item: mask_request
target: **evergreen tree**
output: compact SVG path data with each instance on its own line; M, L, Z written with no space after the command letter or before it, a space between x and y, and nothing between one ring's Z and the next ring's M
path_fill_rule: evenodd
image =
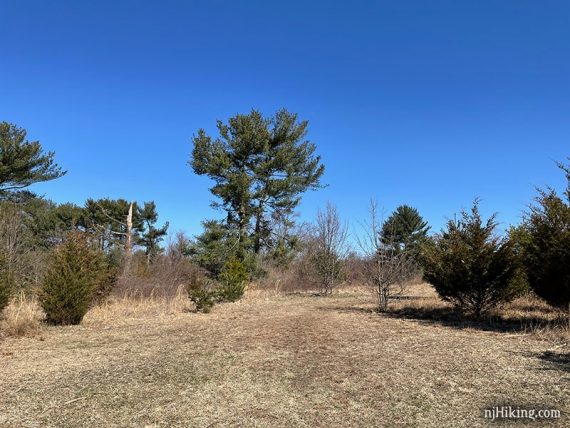
M69 233L63 243L56 248L53 253L51 263L45 276L39 296L39 301L46 315L46 321L51 324L60 325L79 324L93 301L99 289L103 287L108 279L107 267L104 255L101 251L92 247L86 235L80 232Z
M24 221L27 231L27 237L30 248L41 249L46 249L58 244L62 241L65 234L74 229L81 221L84 215L83 209L77 205L69 203L63 204L58 204L52 201L42 198L36 197L21 205L22 209L25 214Z
M520 239L522 250L522 258L524 263L529 284L534 291L552 305L568 309L570 304L570 166L558 165L565 172L567 180L567 187L564 193L564 197L560 197L554 189L541 190L536 200L538 205L532 207L523 224L520 234L525 239Z
M264 118L260 112L254 110L247 115L239 114L229 119L227 125L218 120L217 126L220 136L214 140L201 128L193 139L194 146L190 163L195 173L208 176L216 183L210 190L220 201L214 202L213 206L223 208L227 213L227 224L237 230L239 244L244 248L251 248L255 254L260 253L264 241L270 233L270 218L273 211L285 215L290 214L300 201L301 194L307 190L321 187L320 178L324 171L324 167L320 162L320 157L315 155L316 146L305 139L308 125L307 121L298 121L297 115L281 109L272 118Z
M233 302L238 300L244 295L247 280L249 276L245 266L241 261L234 257L230 257L224 264L218 277L220 284L217 294L220 301L226 301Z
M131 202L124 199L115 199L103 198L98 200L90 199L87 200L84 207L84 214L81 220L81 226L89 233L98 238L100 249L107 251L117 247L124 248L126 244L128 232L127 219ZM145 225L140 214L141 211L136 203L134 203L132 233L135 240L139 238L140 233L145 230Z
M401 205L389 216L382 226L381 235L382 242L386 245L394 246L394 249L398 251L405 250L412 254L417 252L422 241L424 241L430 228L419 213L417 209L407 205Z
M462 310L472 312L477 316L497 305L511 300L521 292L517 275L517 265L512 243L495 235L496 224L495 215L484 222L479 212L477 199L469 213L463 210L460 221L448 221L446 229L423 247L422 256L425 280L433 285L441 298L452 303Z
M265 249L264 255L266 260L270 262L273 266L282 269L287 268L294 259L297 254L301 251L300 228L296 226L294 220L288 216L281 216L277 213L273 213L269 227L271 232L263 241L263 245Z
M202 223L204 229L203 233L195 237L195 239L189 246L188 253L198 266L203 268L216 278L219 275L226 261L233 257L237 257L240 248L238 234L237 230L231 228L225 222L214 220L207 220Z
M155 203L152 201L150 202L145 202L143 208L138 211L137 215L144 228L139 239L138 243L145 247L145 253L147 257L147 263L150 263L153 259L161 250L160 243L167 234L169 223L167 222L161 227L157 228L155 225L158 220L158 214Z
M8 122L0 122L0 199L7 199L14 193L35 183L52 180L61 177L66 173L54 162L54 152L44 153L39 141L26 141L26 130Z

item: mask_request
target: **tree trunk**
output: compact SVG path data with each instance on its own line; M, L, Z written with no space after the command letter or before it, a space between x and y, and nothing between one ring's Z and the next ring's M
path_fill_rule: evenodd
M261 231L261 223L263 216L263 202L259 201L258 209L256 215L255 233L254 240L254 251L256 255L260 253L261 247L261 239L260 235Z
M126 237L126 257L125 270L127 274L130 272L131 263L133 247L132 240L132 227L133 203L131 203L129 207L128 213L126 221L127 226Z

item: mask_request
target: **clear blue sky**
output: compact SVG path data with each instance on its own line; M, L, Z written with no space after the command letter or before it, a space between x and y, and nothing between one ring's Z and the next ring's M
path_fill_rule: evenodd
M156 201L162 221L170 220L173 231L183 229L192 235L199 232L201 219L220 216L210 208L209 179L195 176L186 164L191 148L191 137L201 126L213 133L216 120L256 108L268 114L283 106L310 121L309 134L326 164L326 189L306 195L300 208L302 219L310 219L327 200L336 204L344 218L355 222L366 218L367 204L373 196L388 212L403 202L416 206L436 230L459 209L469 206L475 195L483 198L483 213L498 211L502 225L517 222L539 185L564 186L563 177L553 163L570 155L570 4L567 0L337 1L57 1L0 0L0 118L27 128L30 139L39 139L47 150L56 150L58 162L70 172L64 178L32 188L57 202L82 202L89 197L114 197Z

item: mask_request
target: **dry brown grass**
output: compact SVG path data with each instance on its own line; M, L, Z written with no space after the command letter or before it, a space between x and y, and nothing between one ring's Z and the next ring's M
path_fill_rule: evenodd
M523 296L486 314L480 319L473 319L457 312L447 303L441 300L430 284L414 284L406 295L399 299L394 299L390 307L390 313L396 316L440 323L444 325L498 331L529 333L538 338L564 343L570 343L570 321L566 313L550 306L540 298L532 295Z
M82 322L83 325L90 326L106 326L124 323L129 323L139 320L143 320L167 318L180 313L187 312L192 306L184 287L180 286L174 293L174 297L165 297L161 292L155 293L149 289L145 290L145 295L137 292L124 293L118 296L112 296L105 302L90 309Z
M41 322L43 315L36 300L28 298L22 293L16 296L4 311L0 320L0 340L2 336L23 336L27 337L37 335L41 328Z
M307 294L283 295L251 288L242 301L215 306L211 314L189 313L184 295L174 299L117 299L90 311L81 327L42 327L42 342L35 338L4 338L0 343L0 426L137 426L307 426L434 426L474 427L487 425L481 414L484 407L498 404L561 409L567 419L569 388L568 345L543 339L519 330L504 331L452 325L432 320L403 318L375 312L374 296L358 288L340 290L330 298ZM394 309L438 303L428 287L416 286L409 297L394 303Z

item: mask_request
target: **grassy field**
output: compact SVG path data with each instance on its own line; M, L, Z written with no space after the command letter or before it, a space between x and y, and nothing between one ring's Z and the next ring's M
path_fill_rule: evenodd
M522 331L513 323L462 324L449 319L440 322L418 313L418 308L445 309L425 286L415 286L409 298L396 303L393 314L375 314L373 296L358 290L345 290L329 298L311 295L267 295L252 293L240 302L216 306L211 314L188 313L186 299L134 301L130 299L118 300L90 311L81 327L43 327L30 330L29 337L5 337L0 340L0 426L19 427L62 426L120 426L147 427L188 426L206 427L225 426L393 426L474 427L489 424L483 417L483 408L495 405L561 409L562 420L545 422L568 426L570 369L567 346L561 338Z

